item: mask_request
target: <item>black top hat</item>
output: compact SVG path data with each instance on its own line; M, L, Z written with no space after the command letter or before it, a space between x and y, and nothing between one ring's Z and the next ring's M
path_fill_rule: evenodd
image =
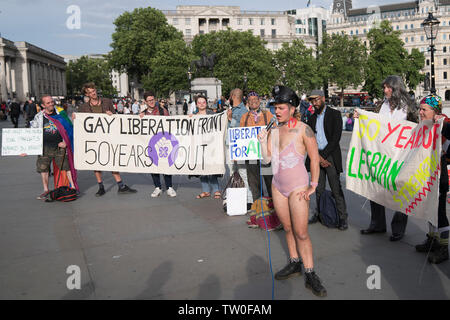
M273 88L272 93L274 100L273 104L286 103L288 103L295 107L299 106L299 98L295 92L291 89L289 87L283 86L278 86L278 85Z

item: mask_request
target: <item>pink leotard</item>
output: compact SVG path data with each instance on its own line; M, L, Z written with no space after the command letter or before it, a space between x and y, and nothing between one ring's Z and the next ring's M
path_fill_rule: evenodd
M299 188L304 187L309 185L309 177L304 164L305 155L300 154L295 147L295 142L297 139L298 133L289 145L279 152L278 144L273 140L278 140L278 129L274 129L272 133L277 133L272 136L272 140L271 147L272 145L271 157L273 176L272 184L286 197L289 197L292 191Z

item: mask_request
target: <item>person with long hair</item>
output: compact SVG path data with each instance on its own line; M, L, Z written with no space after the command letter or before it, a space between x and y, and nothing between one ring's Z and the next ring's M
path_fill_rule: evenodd
M303 264L305 276L305 287L312 290L315 295L324 297L327 293L314 269L312 244L308 232L308 216L310 196L315 192L319 177L319 156L317 144L314 133L310 127L296 118L297 114L296 109L299 103L299 99L295 92L286 86L275 86L273 90L276 117L278 121L278 126L268 132L264 128L258 136L261 146L261 153L265 163L271 162L273 174L272 187L272 195L275 209L286 233L286 237L290 258L288 264L275 275L276 280L283 280L295 275L301 275ZM311 183L304 163L306 152L311 160Z
M446 150L442 150L441 161L441 174L439 182L438 218L438 223L437 227L430 222L428 222L429 230L426 240L421 244L415 246L416 251L421 252L430 253L427 260L431 263L438 264L449 259L448 247L449 243L449 232L450 230L449 223L446 212L446 203L447 193L449 190L449 180L447 167ZM442 130L443 138L443 143L448 139L450 139L450 126L449 119L444 115L442 115L442 97L432 94L426 96L421 100L419 113L421 121L427 120L431 120L434 122L441 118L445 118L444 126Z
M385 98L378 105L375 112L379 113L387 120L406 120L418 123L418 110L415 102L410 96L406 89L403 81L401 77L394 75L390 75L382 82L382 86ZM386 228L385 207L375 202L370 201L371 209L371 221L368 228L361 230L361 234L365 235L377 233L386 233ZM394 215L391 224L392 234L390 238L391 241L398 241L403 238L406 228L408 216L398 211ZM356 110L354 116L355 120L359 116Z

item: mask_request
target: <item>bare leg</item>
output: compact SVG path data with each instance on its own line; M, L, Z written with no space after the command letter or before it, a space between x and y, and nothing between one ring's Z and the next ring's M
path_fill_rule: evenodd
M116 182L117 182L121 181L121 177L119 172L112 172L112 174Z
M299 198L298 192L307 189L302 187L302 189L298 189L291 193L289 199L290 217L292 222L292 226L293 232L295 238L296 246L302 259L305 268L313 268L313 255L312 244L308 232L308 217L309 201L304 200Z
M75 188L75 186L73 180L72 175L70 170L66 171L67 176L70 183L73 188Z
M49 180L49 173L47 172L42 172L41 175L44 191L44 192L48 192L49 190L48 186Z
M94 171L96 178L98 183L101 183L102 181L102 172L100 171Z
M286 234L286 239L288 247L290 258L298 258L298 252L294 236L291 225L291 219L289 211L289 203L287 198L278 191L276 187L272 183L272 193L273 201L276 213L282 224Z

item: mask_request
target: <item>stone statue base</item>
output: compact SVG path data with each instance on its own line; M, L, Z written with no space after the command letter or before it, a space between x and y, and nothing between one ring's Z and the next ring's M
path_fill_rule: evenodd
M213 103L215 99L219 99L222 94L222 82L216 78L196 78L195 79L191 81L191 89L193 92L199 90L205 90L207 93L207 99Z

